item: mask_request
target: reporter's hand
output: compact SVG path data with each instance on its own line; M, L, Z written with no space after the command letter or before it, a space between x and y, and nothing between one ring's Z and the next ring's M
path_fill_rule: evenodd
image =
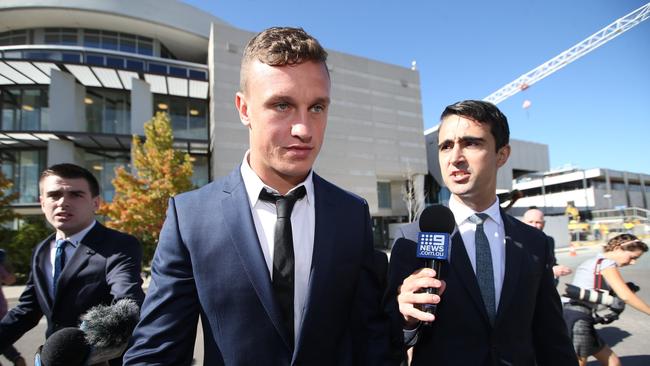
M564 265L555 265L557 266L553 266L553 272L555 277L559 277L571 274L572 272L572 270L568 267Z
M429 294L421 291L427 288L440 288L439 294L441 295L444 291L445 283L433 277L437 274L433 269L428 268L424 268L416 271L404 280L398 291L398 296L397 298L400 312L404 317L406 329L412 329L416 327L419 321L431 322L435 319L434 315L423 311L417 308L424 304L438 304L441 299L439 295Z

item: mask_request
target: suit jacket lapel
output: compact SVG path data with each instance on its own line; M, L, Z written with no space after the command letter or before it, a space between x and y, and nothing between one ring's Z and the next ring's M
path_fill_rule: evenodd
M32 265L33 271L33 280L38 293L39 293L40 298L44 299L49 309L43 309L44 314L49 314L52 308L53 300L50 295L48 284L47 277L52 275L44 272L44 263L48 260L47 256L49 255L49 245L56 235L52 234L47 238L38 245L34 256Z
M335 234L339 231L339 219L335 214L334 203L326 198L331 197L326 191L327 187L323 183L323 179L314 173L313 176L315 206L315 226L314 241L307 299L303 313L301 326L299 328L298 341L296 345L296 351L301 346L300 341L305 330L302 324L308 324L305 319L314 315L318 308L323 303L318 290L326 287L320 284L324 281L328 281L329 275L334 269L334 257L337 249L336 246ZM295 351L294 357L298 354Z
M293 342L289 340L289 335L283 327L280 314L272 291L271 280L257 234L253 219L246 189L239 169L235 169L225 180L223 191L226 195L221 202L222 207L219 211L227 214L222 215L225 227L229 232L232 244L241 260L247 275L269 317L289 349Z
M501 215L504 224L506 252L505 267L505 272L501 295L497 312L496 322L498 323L503 316L505 316L505 312L514 295L520 274L523 255L522 242L519 237L519 233L516 229L512 222L512 218L502 210Z
M452 236L452 245L450 265L453 269L460 281L465 287L469 294L474 304L485 319L486 324L489 324L489 319L487 313L480 291L474 270L472 266L463 241L461 236L458 232ZM442 297L444 300L444 293Z

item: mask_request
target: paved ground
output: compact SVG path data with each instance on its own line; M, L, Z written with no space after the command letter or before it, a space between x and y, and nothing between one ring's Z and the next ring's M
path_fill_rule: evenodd
M622 313L620 319L613 323L600 328L604 338L607 342L621 358L624 366L645 366L650 365L650 350L648 341L650 337L650 322L648 322L648 316L630 308ZM639 294L646 302L650 302L650 254L645 254L636 265L622 269L623 277L628 281L633 281L642 288ZM23 336L15 345L21 351L28 362L28 365L33 366L33 355L37 347L43 343L46 321L42 319L38 326ZM594 255L601 248L596 246L578 247L574 256L565 248L557 252L558 262L574 268L582 262ZM10 307L15 305L18 297L23 290L21 286L4 287L4 292L10 303ZM194 356L197 365L203 365L202 332L199 324ZM562 293L564 289L564 283L571 280L571 276L562 277L558 290ZM4 358L0 357L0 362L7 364ZM589 366L596 366L596 362L590 362Z

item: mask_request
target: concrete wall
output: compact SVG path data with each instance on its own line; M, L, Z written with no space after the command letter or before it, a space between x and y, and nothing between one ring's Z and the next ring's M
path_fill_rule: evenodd
M393 209L388 210L378 210L377 180L390 181L392 186L400 187L409 174L426 174L426 152L424 143L419 74L409 69L328 50L329 55L328 64L332 80L331 103L325 139L321 152L315 164L315 171L325 178L342 187L363 197L369 202L371 213L385 215L401 215L407 212L398 189L392 189ZM248 147L248 131L241 123L234 104L235 94L239 88L239 72L242 52L252 33L213 23L209 54L210 82L210 137L212 156L212 179L224 176L241 163L244 153Z

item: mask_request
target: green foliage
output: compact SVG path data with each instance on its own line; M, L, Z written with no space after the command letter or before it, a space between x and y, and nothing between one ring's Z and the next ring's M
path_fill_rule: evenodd
M34 248L52 232L52 229L48 227L42 215L33 217L25 217L23 223L17 231L11 231L7 230L4 234L8 236L7 241L3 240L5 249L7 254L7 260L16 275L18 283L24 283L31 268L31 258Z
M169 198L192 188L191 180L193 169L189 154L174 150L173 145L173 138L170 119L166 113L157 113L155 117L144 125L145 131L145 143L141 142L139 136L133 136L132 149L132 160L136 170L135 174L121 167L116 169L116 178L112 181L116 192L112 202L102 204L98 213L107 216L110 220L106 222L106 226L134 235L142 243L144 251L143 259L145 266L149 265L158 242L159 234L166 216L167 207Z

